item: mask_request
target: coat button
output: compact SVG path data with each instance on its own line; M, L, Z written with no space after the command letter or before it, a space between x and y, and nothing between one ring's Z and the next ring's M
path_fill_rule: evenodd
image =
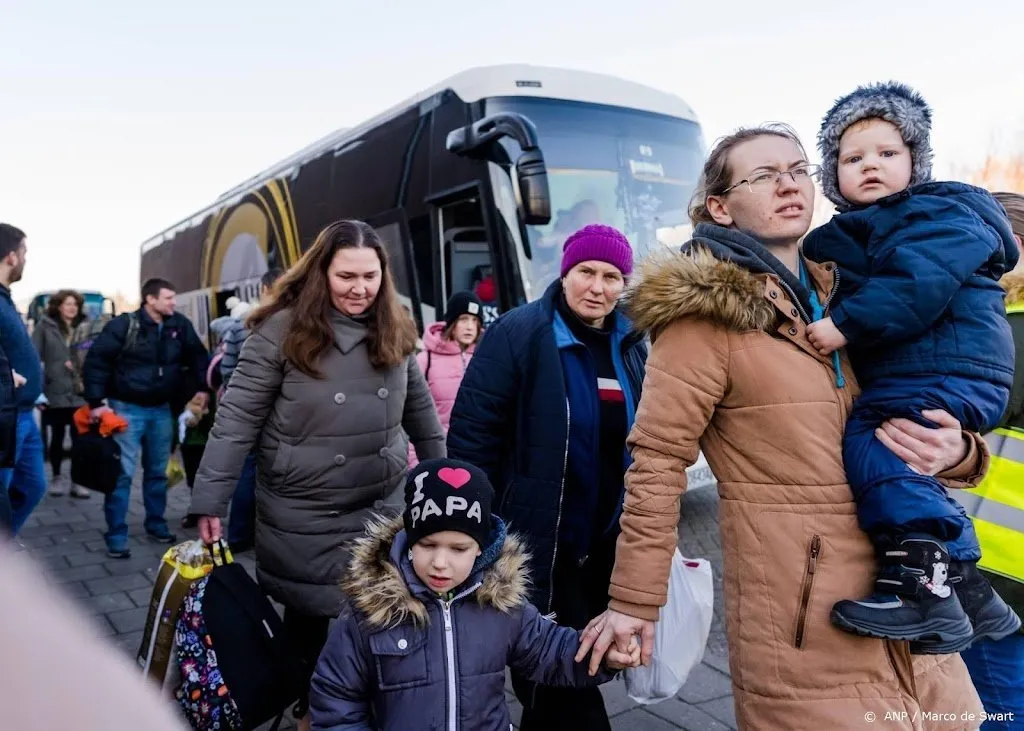
M340 466L344 465L346 461L345 455L338 454L334 457L334 461L335 465Z
M776 299L778 295L777 291L773 290L769 292L769 296L773 299Z
M339 392L334 395L334 402L339 405L344 404L346 400L345 394Z
M389 394L388 388L381 387L377 392L378 397L382 399L386 399Z
M381 448L378 453L381 458L386 458L388 452L387 448Z
M796 327L790 327L788 331L789 335L793 336L797 335L798 331Z
M329 517L336 518L341 516L341 512L336 510L334 510L329 512Z
M791 309L791 314L793 317L797 317L798 315L798 311L794 308Z
M408 645L408 644L407 640L403 638L398 641L397 645L398 649L403 650L407 649Z

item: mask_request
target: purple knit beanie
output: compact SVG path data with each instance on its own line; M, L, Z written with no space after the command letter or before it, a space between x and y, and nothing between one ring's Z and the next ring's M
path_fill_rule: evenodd
M629 242L622 232L612 227L599 224L590 224L580 229L567 238L563 247L563 255L561 265L561 277L565 277L572 268L581 262L592 260L601 261L612 265L619 269L625 278L631 274L633 267L633 253Z

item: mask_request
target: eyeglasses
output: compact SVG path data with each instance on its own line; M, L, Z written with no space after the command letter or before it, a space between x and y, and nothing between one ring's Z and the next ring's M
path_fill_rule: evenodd
M723 191L721 195L725 195L740 185L746 184L749 190L753 193L755 188L765 190L770 185L777 186L784 175L789 175L794 183L801 183L805 181L815 179L820 175L821 169L820 165L807 164L797 166L785 171L773 171L767 170L757 173L746 179L739 181Z

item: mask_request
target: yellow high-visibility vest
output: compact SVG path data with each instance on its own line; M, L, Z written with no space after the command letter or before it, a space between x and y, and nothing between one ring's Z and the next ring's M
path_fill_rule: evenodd
M977 488L966 490L951 490L950 494L963 505L968 515L972 517L983 555L978 565L987 570L1024 583L1024 430L1013 428L999 428L984 436L991 453L990 466L985 478ZM1007 314L1024 313L1024 302L1007 306Z

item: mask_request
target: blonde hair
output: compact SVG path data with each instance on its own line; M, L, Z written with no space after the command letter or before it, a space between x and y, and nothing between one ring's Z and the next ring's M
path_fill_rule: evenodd
M733 171L729 159L730 152L738 145L749 140L765 136L774 136L793 141L806 159L806 152L794 129L786 123L774 122L750 128L742 128L730 135L723 137L716 141L706 161L689 205L688 211L691 222L695 227L698 223L716 223L707 207L707 199L711 196L721 195L730 187Z

